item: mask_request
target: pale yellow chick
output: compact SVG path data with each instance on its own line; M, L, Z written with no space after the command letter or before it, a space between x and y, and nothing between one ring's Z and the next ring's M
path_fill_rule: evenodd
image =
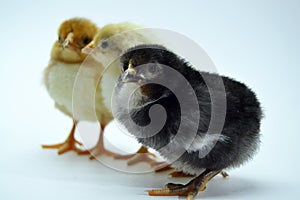
M103 99L105 105L111 112L111 99L115 84L121 72L119 67L120 65L119 60L119 56L121 52L131 47L135 46L139 44L148 44L155 43L155 37L148 32L143 30L141 26L133 24L127 23L119 23L117 24L110 24L103 27L101 29L96 35L93 40L84 48L82 50L83 53L90 54L93 58L99 62L106 68L101 79L101 87ZM146 147L142 146L138 151L137 154L123 155L118 155L114 158L121 159L130 159L128 163L129 165L134 164L140 162L147 162L154 166L162 163L161 162L157 162L153 159L154 155L148 151ZM93 156L99 155L101 151L96 149L102 149L102 144L93 148L91 152Z
M74 135L78 121L99 121L102 128L112 120L112 116L105 106L102 106L101 88L97 86L98 79L103 71L103 66L91 58L86 59L87 55L82 53L82 49L89 43L90 43L98 31L98 27L94 23L87 19L81 18L73 18L63 22L58 29L58 39L54 44L52 48L50 61L48 66L44 72L44 82L49 94L55 102L55 107L67 115L73 118L74 123L69 135L65 142L53 145L42 145L43 148L53 148L58 149L58 154L61 154L71 150L81 153L82 151L75 145L80 143L75 140ZM88 68L84 68L82 74L84 74L85 78L80 84L81 87L74 88L78 71L83 62L83 60ZM80 95L81 99L73 99L75 92ZM90 103L95 101L98 106L90 105ZM73 109L74 101L76 104L76 110ZM94 92L97 87L96 95L94 95Z

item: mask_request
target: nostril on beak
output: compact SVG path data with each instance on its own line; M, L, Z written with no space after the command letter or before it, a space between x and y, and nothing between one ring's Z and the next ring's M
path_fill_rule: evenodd
M66 48L68 47L71 42L73 42L73 34L74 36L73 32L70 32L67 36L64 42L63 43L63 47Z
M67 40L65 41L64 42L62 46L65 48L67 48L69 45L69 41Z

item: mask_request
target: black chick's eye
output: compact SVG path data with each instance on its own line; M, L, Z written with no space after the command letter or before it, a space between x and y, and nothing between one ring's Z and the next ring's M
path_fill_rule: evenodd
M89 37L85 37L83 40L83 44L86 45L90 43L91 39Z
M102 41L101 44L101 48L106 49L109 45L108 41Z
M150 65L148 69L149 72L151 73L155 73L157 71L157 67L154 63L153 65Z

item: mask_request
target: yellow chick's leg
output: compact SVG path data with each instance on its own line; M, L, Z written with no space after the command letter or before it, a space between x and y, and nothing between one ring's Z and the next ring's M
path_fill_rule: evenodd
M49 149L58 149L58 154L60 155L69 151L73 151L77 152L81 150L80 149L76 147L76 143L77 144L81 146L82 144L75 139L74 136L76 127L78 122L74 120L72 128L69 135L65 141L65 142L57 144L51 145L42 145L42 148Z
M96 146L91 149L82 151L77 151L78 155L84 155L89 154L91 155L90 158L92 160L101 155L105 155L107 156L114 157L118 155L119 154L110 151L106 149L105 150L104 143L104 129L106 125L101 124L100 136L98 141L96 145Z
M176 170L170 173L169 172L169 177L174 178L181 177L185 178L186 177L194 177L194 175L189 174L179 170L174 169L171 165L172 164L167 164L165 165L161 165L156 167L155 169L155 173L166 172L164 171L174 170Z
M128 159L127 165L133 165L138 163L143 162L149 163L152 167L164 164L164 162L158 162L155 160L156 156L156 155L148 151L148 149L144 146L142 146L137 152L133 154L123 155L117 155L116 154L115 159Z
M196 175L189 174L182 171L176 171L169 173L169 177L174 178L184 178L189 177L193 177Z
M166 172L164 171L174 170L176 170L170 173L169 172L169 177L173 178L176 177L176 178L179 177L194 177L194 175L189 174L179 170L174 169L171 165L166 163L165 165L161 165L156 167L155 169L155 173Z
M156 190L151 190L147 191L150 196L186 196L186 200L192 200L198 193L198 191L204 191L206 187L206 184L215 176L221 172L221 170L214 170L206 169L202 174L197 177L193 179L188 183L184 185L182 184L176 184L170 183L166 185L164 189Z

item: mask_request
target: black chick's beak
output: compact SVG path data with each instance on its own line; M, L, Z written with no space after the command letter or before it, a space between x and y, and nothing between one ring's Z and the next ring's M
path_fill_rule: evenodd
M122 82L127 83L131 82L135 82L139 83L143 81L143 78L137 74L137 73L133 65L132 66L132 62L130 59L129 64L127 70L123 73L122 78Z

